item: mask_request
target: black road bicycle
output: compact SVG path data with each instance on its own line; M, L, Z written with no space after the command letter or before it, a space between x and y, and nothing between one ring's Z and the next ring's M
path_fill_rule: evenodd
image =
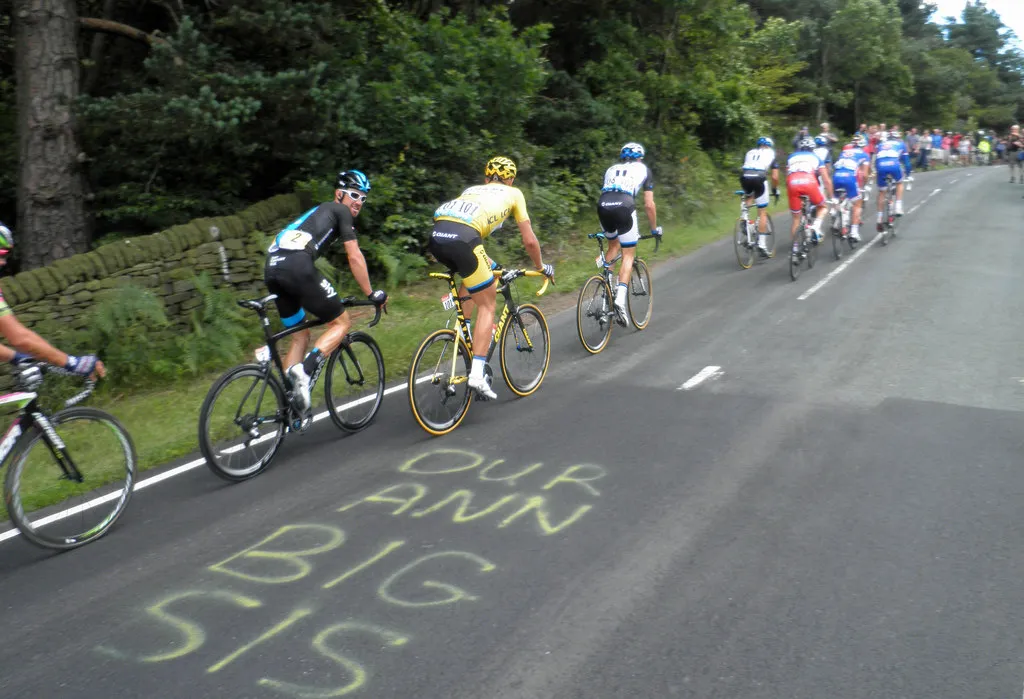
M37 391L43 383L42 370L65 374L62 370L43 363L22 363L16 379L20 391L0 397L0 411L18 411L18 416L0 441L0 466L6 464L7 472L4 484L4 504L11 521L28 541L42 547L57 550L71 550L92 541L106 533L125 511L134 488L137 466L136 452L129 434L117 419L104 411L89 407L73 407L92 393L96 382L87 378L85 390L65 401L65 408L48 416L39 403Z
M234 483L254 477L268 467L288 432L304 431L312 421L312 414L302 415L292 407L293 385L283 366L277 343L296 332L324 324L323 320L311 319L273 335L267 313L268 306L277 296L272 294L260 299L238 301L239 305L258 313L267 344L256 351L256 363L247 363L231 369L213 384L202 405L199 422L199 445L208 466L213 473ZM322 366L325 372L324 399L328 414L337 427L348 432L356 432L371 424L381 405L385 383L385 367L380 349L373 337L362 331L350 332ZM342 300L346 308L374 305L372 301L349 297ZM369 328L379 323L383 306L376 306L376 312ZM311 377L310 390L312 395L321 371Z
M598 262L603 271L587 279L580 291L577 306L577 326L579 339L588 353L595 354L603 350L610 340L613 321L625 327L628 320L620 316L614 307L614 290L619 282L613 264L621 259L621 254L611 261L609 267L604 267L605 252L604 243L607 238L603 232L588 234L588 238L597 240L600 251ZM646 328L652 315L653 299L653 283L646 263L637 256L634 261L627 292L627 305L628 319L638 331ZM639 240L655 239L655 253L660 246L662 236L642 235Z
M806 195L801 196L802 204L800 218L797 234L800 247L796 250L790 249L790 276L793 281L797 280L801 272L801 267L805 260L808 269L813 268L816 259L818 243L815 239L812 224L815 218L815 209Z

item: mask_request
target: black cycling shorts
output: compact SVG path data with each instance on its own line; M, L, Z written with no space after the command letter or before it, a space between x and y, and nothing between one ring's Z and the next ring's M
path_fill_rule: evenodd
M740 184L745 194L755 197L760 197L766 193L767 177L762 174L752 174L744 174L740 176Z
M345 307L333 286L316 267L312 256L304 251L277 251L268 255L264 273L265 282L269 291L278 296L275 302L283 323L287 327L291 327L303 321L307 312L326 322L332 321L345 311Z
M468 225L451 221L436 221L428 246L429 252L452 273L459 275L469 292L477 292L493 284L495 280L488 258L484 250L480 233Z
M609 240L618 239L622 247L635 247L639 240L639 233L634 196L621 192L604 192L600 196L598 204L598 216L602 229Z

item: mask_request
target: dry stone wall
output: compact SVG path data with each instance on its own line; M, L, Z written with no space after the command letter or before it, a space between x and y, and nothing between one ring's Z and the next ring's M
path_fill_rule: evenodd
M151 290L162 300L173 332L187 327L191 310L202 303L192 279L205 271L219 283L230 285L240 292L263 293L262 271L267 238L312 204L307 193L297 193L278 196L251 206L235 216L197 219L155 234L122 240L101 246L90 252L57 261L51 265L0 279L0 285L5 299L25 325L78 329L88 323L88 311L101 297L104 290L127 284Z

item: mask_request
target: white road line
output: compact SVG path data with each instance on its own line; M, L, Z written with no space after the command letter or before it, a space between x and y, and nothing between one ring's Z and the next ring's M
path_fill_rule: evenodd
M973 173L966 173L966 176L969 177L973 175Z
M953 178L955 179L951 180L950 184L954 184L959 181L959 178Z
M865 244L850 257L800 296L799 295L798 300L805 300L824 286L835 277L842 272L862 255L873 245L880 240L880 236L876 235L869 241Z
M71 508L54 513L32 523L37 526L44 526L96 507L119 497L120 493L116 491L93 499ZM199 467L206 464L205 458L200 458L136 482L132 492L137 491ZM0 534L0 543L20 535L17 529L13 528ZM408 387L408 381L384 390L383 395L387 395L404 390ZM338 407L342 410L350 408L373 399L372 395ZM328 412L324 411L312 417L313 421L317 422L328 416ZM257 444L272 438L273 432L255 440L252 444ZM224 454L242 450L243 444L224 450ZM428 380L430 376L425 376L417 380L418 383Z
M876 235L849 258L801 295L798 298L798 300L805 300L823 287L835 277L842 272L861 256L870 247L880 240L880 237ZM916 211L934 195L941 192L942 188L936 188L921 202L910 209L907 215L913 214Z
M723 373L720 366L707 366L680 386L677 390L690 390L710 378L716 378Z

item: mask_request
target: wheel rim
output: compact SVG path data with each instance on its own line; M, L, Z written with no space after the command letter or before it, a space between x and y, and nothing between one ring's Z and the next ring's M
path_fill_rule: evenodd
M264 385L264 376L260 370L238 374L219 387L203 414L202 435L205 445L204 454L212 468L231 479L244 479L255 475L270 461L284 436L286 418L284 397L274 383Z
M640 330L644 329L650 321L653 305L653 283L646 265L642 260L636 259L631 274L627 298L628 308L633 325Z
M461 343L457 348L454 331L447 330L437 332L425 340L416 355L410 374L409 386L411 405L414 415L421 426L432 434L443 434L455 428L463 418L472 397L467 381L470 367L467 353ZM456 358L454 376L452 372L452 357L457 352L460 356Z
M550 345L546 322L540 310L530 305L525 305L519 308L519 321L510 319L501 339L500 355L503 374L507 384L512 391L521 396L529 395L539 387L547 371L550 354Z
M32 440L19 450L9 464L4 503L10 512L0 512L0 517L9 515L26 537L35 544L55 549L73 548L102 535L124 512L132 493L137 465L134 448L127 434L114 418L92 408L74 408L52 417L50 421L82 478L80 483L65 478L42 434L36 432Z
M612 331L613 315L612 300L606 284L602 278L596 276L589 278L581 290L577 307L577 322L580 341L587 350L592 353L600 352L608 343Z
M747 238L746 231L747 221L741 218L737 223L734 232L734 248L738 264L744 269L749 269L753 263L753 249L747 245Z
M354 430L363 428L373 420L381 404L385 381L383 362L375 345L362 338L357 337L333 354L325 370L325 394L329 411L336 424L344 429Z

